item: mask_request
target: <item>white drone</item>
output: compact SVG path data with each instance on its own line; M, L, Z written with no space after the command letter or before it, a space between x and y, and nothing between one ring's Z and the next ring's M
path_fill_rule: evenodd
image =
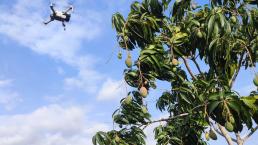
M52 3L50 4L50 8L52 12L52 14L50 16L50 20L43 23L46 25L55 20L62 22L62 24L64 28L65 31L65 28L66 30L65 25L66 27L65 22L69 22L71 17L71 13L68 12L73 11L73 7L72 5L70 6L69 7L67 10L63 11L58 11L54 9L54 4Z

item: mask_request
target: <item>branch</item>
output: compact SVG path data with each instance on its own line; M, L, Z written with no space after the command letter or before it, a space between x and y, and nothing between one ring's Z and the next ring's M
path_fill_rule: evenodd
M244 52L243 52L240 57L238 64L238 67L235 73L230 81L229 85L231 88L240 70L243 58L244 54Z
M159 119L160 120L151 121L146 123L145 125L146 126L142 125L139 127L145 126L143 128L143 130L148 126L154 123L163 122L167 122L175 119L189 115L189 113L183 113L172 117Z
M194 75L190 68L186 58L183 56L182 57L182 58L187 69L189 73L194 80L198 80L197 79Z
M154 121L148 122L148 125L150 123L151 124L159 122L164 122L165 120L165 122L176 119L182 117L189 115L189 113L182 113L184 114L180 114L176 116L167 118L166 119L162 119Z
M244 143L249 137L253 135L256 130L257 132L258 126L256 126L250 133L243 138Z
M244 142L240 135L239 131L238 133L235 133L237 140L237 144L239 145L243 145Z
M252 57L250 52L246 45L244 45L246 50L247 50L248 55L249 55L252 66L253 68L255 65L253 61L252 62Z
M167 122L172 120L175 119L186 116L187 116L191 113L184 113L171 117L164 119L157 120L148 122L145 124L140 126L140 127L144 126L143 130L144 129L148 126L148 125L159 122ZM195 107L194 107L191 112L196 109L205 105L199 105Z
M219 135L224 136L218 129L219 128L217 128L213 126L213 128Z
M195 58L192 59L198 70L200 74L204 74L203 73L200 68L200 67Z
M225 129L224 127L219 124L218 125L218 126L221 132L225 138L228 143L228 145L233 145L233 142L231 137Z

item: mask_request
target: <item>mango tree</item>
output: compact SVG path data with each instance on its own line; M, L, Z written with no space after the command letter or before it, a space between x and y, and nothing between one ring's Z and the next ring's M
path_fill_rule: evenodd
M121 106L113 114L114 123L118 124L121 129L105 132L99 131L92 139L94 145L142 145L146 144L146 137L144 130L152 124L160 122L154 129L154 136L158 145L206 145L210 139L216 140L218 135L224 137L229 145L237 144L241 145L258 129L257 125L258 121L258 94L257 90L252 90L248 96L240 96L241 92L234 91L232 87L236 81L240 70L249 71L251 70L253 74L253 85L257 87L258 83L258 75L255 75L256 66L258 59L258 0L215 0L205 1L207 5L199 5L189 0L143 0L139 2L136 1L131 4L130 13L125 17L119 13L114 14L112 18L112 24L117 33L117 41L122 50L126 51L127 57L125 61L127 67L124 71L124 78L127 84L135 89L121 100ZM157 81L169 82L170 86L156 101L156 108L162 112L167 112L169 117L157 120L152 119L146 104L146 99L150 91L161 91L155 90ZM240 134L244 129L250 131L245 137ZM121 60L122 56L120 52L118 56Z

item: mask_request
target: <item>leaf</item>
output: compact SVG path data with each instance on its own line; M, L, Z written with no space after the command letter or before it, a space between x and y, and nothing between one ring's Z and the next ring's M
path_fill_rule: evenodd
M212 93L208 96L208 100L212 101L216 101L220 99L221 92L220 94L220 92L215 92L217 93Z
M215 15L212 15L209 20L208 23L208 36L210 36L212 32L214 27Z
M198 21L193 19L193 20L190 21L197 26L200 26L200 22L198 22Z
M209 46L209 50L213 50L212 49L215 44L215 47L216 47L215 43L216 45L216 41L217 42L219 38L217 38L213 40L212 41Z
M185 95L181 93L180 95L181 99L182 99L189 104L191 104L191 102Z
M210 102L210 104L208 106L209 114L211 114L217 107L220 103L220 101L212 101L214 102Z
M225 18L223 14L222 13L218 13L219 18L222 29L225 25Z
M257 109L257 105L255 105L256 99L252 97L244 97L240 99L244 102L245 106L246 105L251 109L256 110Z
M96 135L94 135L92 139L92 141L93 145L97 145Z
M231 109L235 111L239 114L240 114L241 107L240 104L235 101L230 101L228 104L228 105Z
M217 22L215 22L213 31L213 35L211 35L215 37L219 36L219 30L220 32L219 27L219 26Z

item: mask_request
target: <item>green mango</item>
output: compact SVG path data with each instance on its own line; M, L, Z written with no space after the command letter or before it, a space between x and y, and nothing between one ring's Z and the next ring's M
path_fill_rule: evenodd
M128 105L131 104L132 100L132 96L128 96L124 99L123 103L124 101L124 104Z
M229 118L229 122L232 124L236 123L235 122L235 120L233 116L230 116Z
M215 132L211 129L209 133L209 137L214 140L217 140L217 136Z
M237 22L237 18L234 16L233 16L230 18L231 22L235 24Z
M232 132L234 129L234 125L233 127L232 123L228 122L225 123L225 128L230 132Z
M123 53L119 52L117 57L119 58L117 59L122 59L122 54Z
M203 35L201 31L199 30L198 29L197 36L199 38L203 38Z

